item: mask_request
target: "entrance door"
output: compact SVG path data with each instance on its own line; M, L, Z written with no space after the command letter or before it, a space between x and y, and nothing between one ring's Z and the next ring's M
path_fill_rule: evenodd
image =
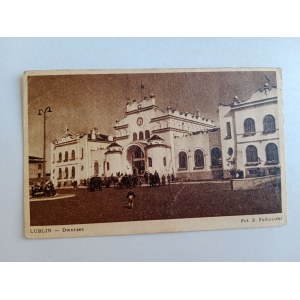
M141 174L143 174L145 170L145 160L144 153L141 147L140 147L136 145L132 145L128 150L127 157L132 166L132 171L134 175Z
M145 165L144 160L134 160L133 163L134 168L133 170L133 174L135 175L139 174L143 174L145 170Z

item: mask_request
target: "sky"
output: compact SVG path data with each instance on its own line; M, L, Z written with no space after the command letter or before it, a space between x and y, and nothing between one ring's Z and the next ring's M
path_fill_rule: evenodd
M198 72L119 74L68 75L32 76L28 78L28 99L29 155L43 157L43 116L38 115L39 109L44 109L49 105L53 113L46 113L46 156L47 164L46 171L49 172L50 162L50 143L64 134L68 127L70 134L87 133L96 126L102 134L114 134L113 126L115 125L115 120L125 117L126 105L128 99L141 101L141 83L143 84L142 97L149 96L151 92L155 94L156 104L160 109L165 110L168 106L181 112L190 112L195 113L198 108L201 116L215 120L218 126L218 103L227 104L232 103L234 96L238 96L242 100L247 99L266 82L266 77L270 80L272 85L276 85L276 72L241 72Z

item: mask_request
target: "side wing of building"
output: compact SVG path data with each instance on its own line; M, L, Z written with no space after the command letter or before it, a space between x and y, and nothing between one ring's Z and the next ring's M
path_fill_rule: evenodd
M266 83L263 87L254 92L250 98L243 101L236 97L231 105L219 105L219 112L222 149L224 165L224 173L225 177L230 177L232 172L239 171L244 177L248 177L270 175L276 175L280 173L279 148L279 130L277 88Z

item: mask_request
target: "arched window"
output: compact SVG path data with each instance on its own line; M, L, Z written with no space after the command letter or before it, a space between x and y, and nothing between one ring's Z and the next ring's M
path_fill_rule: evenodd
M58 162L61 162L62 160L62 153L60 151L59 155L59 159Z
M163 157L163 165L166 166L167 164L166 157Z
M75 178L75 168L73 165L72 169L71 174L72 172L71 177L71 178Z
M278 149L277 145L273 143L270 143L266 145L266 157L267 163L272 163L277 164L279 162Z
M58 173L58 179L62 179L62 170L63 169L59 168Z
M68 151L65 151L65 161L68 161Z
M270 115L266 115L263 120L263 129L264 133L271 133L276 131L276 125L274 116Z
M150 157L148 157L148 167L152 167L152 158Z
M141 130L139 133L139 140L143 140L144 138L144 134Z
M69 178L68 169L66 166L65 171L65 179L68 179Z
M71 155L71 159L74 160L75 160L75 150L72 150Z
M179 154L179 169L185 169L185 171L188 167L187 160L187 154L183 151L182 150Z
M99 175L99 164L96 160L96 162L94 162L94 174L95 176Z
M133 141L136 141L137 139L137 133L134 132L133 135Z
M203 151L199 149L198 149L194 152L194 156L195 168L203 168L204 166L204 158Z
M216 147L215 147L211 149L211 166L214 167L221 167L222 165L222 156L220 148Z
M110 167L110 165L108 161L107 163L107 171L109 171Z
M255 129L255 121L251 118L247 118L244 122L244 135L250 135L255 134L256 130Z
M149 139L150 138L150 134L149 130L146 130L145 133L145 139Z
M255 146L251 145L249 145L248 147L247 145L246 152L246 159L248 163L254 162L258 162L258 158L257 149Z
M83 159L84 155L84 150L85 149L81 148L81 159Z
M229 139L232 137L231 134L231 126L230 122L227 122L226 125L227 134L226 138Z

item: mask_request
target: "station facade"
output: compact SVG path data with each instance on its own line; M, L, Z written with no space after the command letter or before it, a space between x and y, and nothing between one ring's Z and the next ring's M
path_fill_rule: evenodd
M69 185L72 180L76 180L80 183L94 175L108 176L120 174L141 174L158 172L160 176L164 175L173 174L176 178L184 180L205 180L231 178L233 170L242 170L247 177L256 176L261 168L268 174L276 173L279 168L278 149L279 145L277 101L277 92L276 87L267 85L254 92L251 98L244 101L240 100L236 97L230 105L219 105L219 127L213 119L201 117L199 110L192 112L179 112L174 108L168 107L164 110L157 108L154 93L140 101L132 100L127 103L124 118L116 120L114 128L115 134L112 136L99 133L95 127L90 133L72 135L67 131L64 136L51 143L51 176L56 186Z

